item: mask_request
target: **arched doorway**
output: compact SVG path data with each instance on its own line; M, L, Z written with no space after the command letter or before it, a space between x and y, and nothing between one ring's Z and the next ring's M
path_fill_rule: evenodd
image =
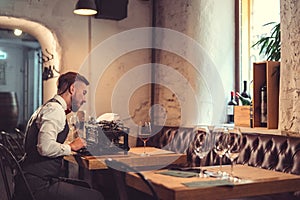
M61 53L55 34L45 26L39 23L20 18L11 17L5 16L0 16L0 28L10 30L17 28L30 35L36 39L40 45L40 56L32 56L39 60L37 61L31 61L31 65L26 68L29 70L25 70L21 74L21 78L25 80L24 82L27 83L26 80L29 80L30 84L40 84L40 86L34 85L36 89L37 88L42 88L42 92L40 92L39 97L44 102L50 98L55 94L56 90L56 82L57 76L53 78L42 81L32 81L34 77L38 80L42 80L42 77L35 77L37 76L41 76L41 71L46 67L55 67L56 70L59 71ZM28 102L26 102L26 95L32 95L33 91L27 91L31 89L30 85L25 87L23 83L17 82L18 86L16 86L18 91L22 90L21 95L25 95L18 99L22 112L22 116L19 117L19 123L25 123L29 115L31 115L36 106L28 106ZM41 60L42 64L38 66L43 68L37 70L33 70L34 66L34 62L40 62ZM8 75L18 80L18 77L13 77L15 72L8 68L5 74L12 73ZM23 69L25 69L28 62L22 62L18 64L24 65ZM36 54L36 49L34 49L30 54ZM30 51L26 51L26 53Z

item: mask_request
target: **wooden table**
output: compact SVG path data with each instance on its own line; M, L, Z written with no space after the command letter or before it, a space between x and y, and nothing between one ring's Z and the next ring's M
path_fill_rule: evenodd
M142 172L146 178L152 182L157 192L160 199L177 200L182 199L186 200L191 199L199 199L204 200L237 198L251 196L270 194L296 191L300 191L300 176L252 167L243 165L234 166L235 175L242 179L242 183L237 183L233 186L224 186L198 187L193 188L182 185L185 183L199 181L208 181L219 180L213 177L205 178L194 177L190 178L184 178L159 174L162 170ZM132 173L127 173L126 180L127 185L146 193L149 193L139 177ZM219 167L207 167L208 171L217 171ZM230 172L230 166L223 166L224 171Z
M144 151L143 147L132 147L127 155L122 154L118 155L89 156L65 156L64 158L68 167L67 176L74 178L78 178L86 181L95 189L99 190L104 195L106 199L114 200L118 200L118 195L116 191L116 186L112 175L107 168L105 163L105 159L110 158L120 161L138 169L160 169L172 163L186 163L186 154L179 154L172 152L164 150L151 147L146 147L146 152L150 154L150 156L140 156Z
M144 147L132 147L127 154L112 155L92 156L65 156L64 159L69 162L78 164L81 167L85 168L89 170L93 170L106 169L107 167L105 164L105 159L111 158L129 165L133 167L150 167L158 169L162 168L170 164L175 163L186 163L186 154L180 154L165 150L152 147L146 147L146 152L150 156L140 156L144 151Z

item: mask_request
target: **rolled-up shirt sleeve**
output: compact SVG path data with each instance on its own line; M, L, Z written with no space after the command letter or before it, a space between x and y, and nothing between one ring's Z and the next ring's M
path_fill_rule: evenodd
M67 155L71 154L71 147L67 144L62 144L56 141L57 139L58 133L59 133L64 129L66 121L66 117L64 113L64 111L60 105L54 105L58 103L51 103L40 113L39 120L37 121L39 128L37 148L39 153L43 156L51 157L55 157Z

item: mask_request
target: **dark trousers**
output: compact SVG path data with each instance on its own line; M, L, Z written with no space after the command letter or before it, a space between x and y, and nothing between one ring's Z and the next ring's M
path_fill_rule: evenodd
M37 200L41 199L42 200L81 200L85 199L92 200L102 200L104 199L101 193L93 189L84 187L61 181L59 181L49 186L49 187L35 193L35 196Z
M36 177L29 175L31 176L26 176L33 193L36 200L81 200L85 199L90 200L102 200L104 199L102 195L99 191L87 187L88 184L83 184L85 183L79 180L70 182L69 179L61 180L56 178L52 178L48 180L41 179L40 177ZM16 185L14 193L14 200L27 200L31 199L27 196L28 193L24 185L22 180L17 177L16 176L15 180Z

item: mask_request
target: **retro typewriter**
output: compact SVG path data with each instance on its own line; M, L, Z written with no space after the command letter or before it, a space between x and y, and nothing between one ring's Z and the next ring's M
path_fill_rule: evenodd
M104 120L99 122L89 122L85 124L85 131L87 144L86 148L79 151L78 153L82 155L90 155L97 156L104 155L125 154L129 151L128 140L129 128L124 126L122 122L117 120L118 121L106 121Z

